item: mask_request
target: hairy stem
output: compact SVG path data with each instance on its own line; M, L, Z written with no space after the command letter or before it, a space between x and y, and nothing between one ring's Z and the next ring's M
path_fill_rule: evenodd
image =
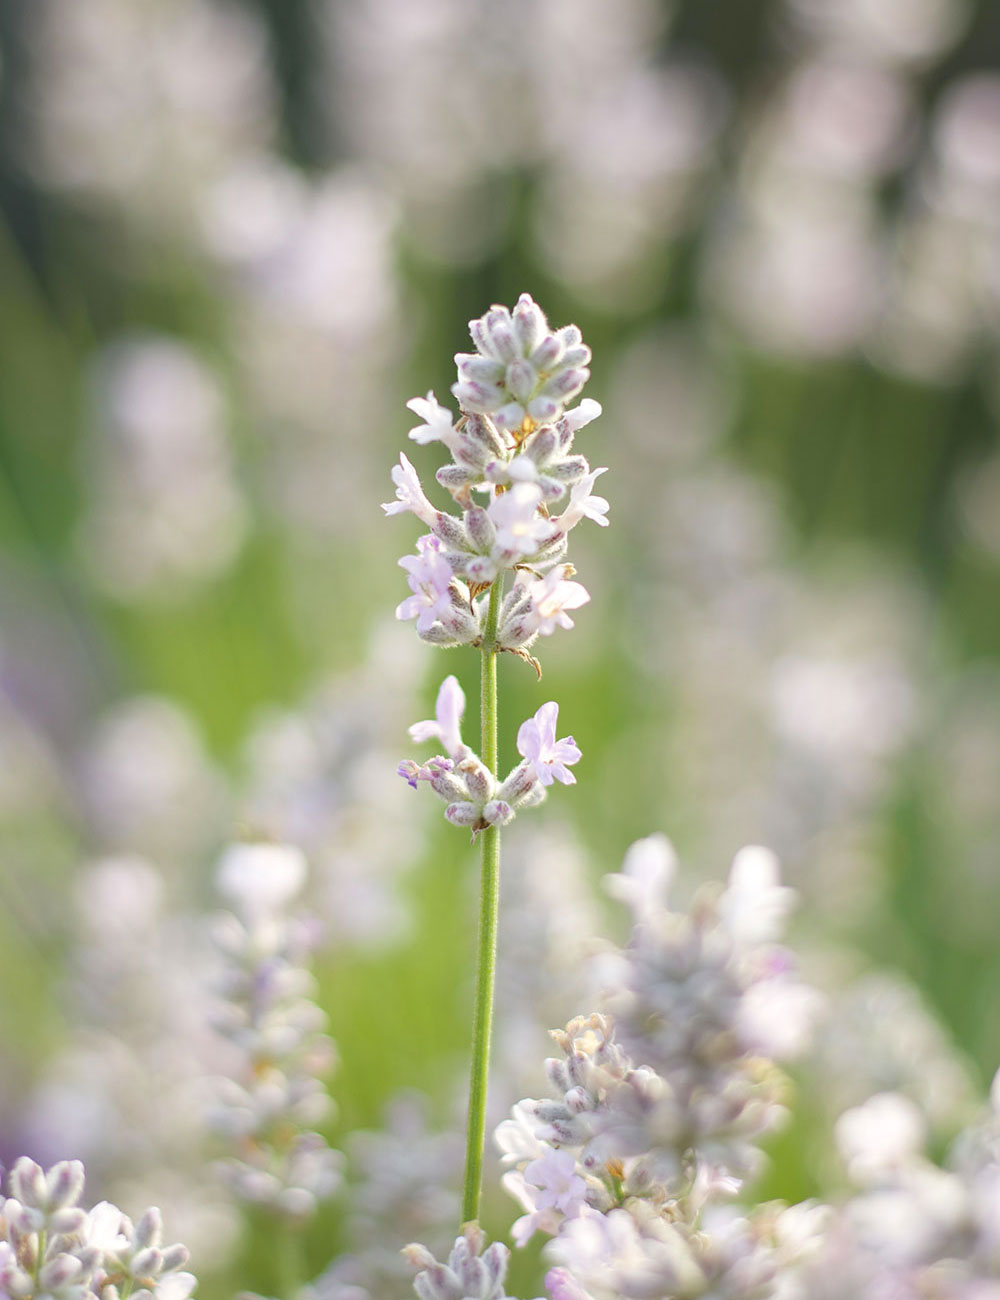
M463 1215L463 1222L477 1221L479 1212L485 1130L485 1114L492 1027L499 903L500 831L499 826L490 826L481 832L481 884L476 986L468 1115ZM496 637L503 582L502 573L492 584L481 652L481 759L491 772L496 773L498 760L497 654Z

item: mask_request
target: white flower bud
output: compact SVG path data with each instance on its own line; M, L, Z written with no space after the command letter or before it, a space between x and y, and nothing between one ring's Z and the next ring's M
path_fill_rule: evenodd
M452 386L451 391L463 410L483 414L493 414L504 404L504 395L502 390L474 382L459 382Z
M40 1270L38 1276L39 1290L53 1292L59 1290L69 1282L76 1279L82 1273L82 1266L80 1260L72 1255L61 1253L45 1263Z
M509 804L501 800L491 800L484 805L483 812L483 820L493 825L503 826L514 820L515 814Z
M158 1246L162 1237L162 1219L159 1209L151 1207L145 1211L136 1224L133 1233L133 1243L136 1248L140 1249L150 1246Z
M154 1247L150 1246L138 1251L132 1258L130 1265L132 1275L137 1278L151 1278L157 1276L162 1268L163 1257L160 1251Z
M462 521L452 516L438 511L430 525L433 533L450 548L454 550L465 551L470 550L470 540L466 529Z
M547 321L542 311L527 293L523 293L519 298L512 314L514 328L520 349L524 356L529 356L545 336L548 330Z
M462 379L470 382L487 385L497 385L504 379L505 367L503 363L492 358L484 357L478 354L456 354L455 359L459 374Z
M81 1231L87 1219L87 1215L81 1208L73 1206L67 1206L49 1213L47 1221L47 1226L50 1233L57 1235L73 1235Z
M482 762L473 755L459 762L457 769L462 775L471 798L478 803L482 803L492 796L495 783L492 775Z
M15 1198L26 1208L46 1209L48 1202L48 1196L44 1174L39 1165L27 1157L21 1157L16 1162L10 1174L10 1183Z
M167 1272L172 1272L181 1268L187 1263L190 1257L190 1253L186 1247L176 1242L163 1250L162 1271Z
M496 530L490 517L486 510L481 507L475 507L466 512L466 523L469 536L476 550L483 554L489 554L496 541Z
M507 308L502 306L495 306L485 315L484 322L492 347L493 354L508 364L518 356L519 350L518 341L514 331L511 315Z
M544 373L550 370L561 361L565 348L563 340L555 334L550 334L542 339L530 355L530 360L539 372Z
M452 824L462 827L473 827L480 819L480 811L478 805L467 802L456 802L448 805L445 811L445 816Z
M521 403L527 402L533 394L538 384L538 375L531 363L523 358L518 358L506 368L506 385L509 392Z
M83 1191L85 1178L84 1167L80 1160L65 1160L56 1164L45 1177L47 1200L50 1207L54 1208L75 1205Z

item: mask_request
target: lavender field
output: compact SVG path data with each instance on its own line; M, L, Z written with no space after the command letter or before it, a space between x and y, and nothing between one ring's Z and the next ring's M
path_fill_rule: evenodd
M819 1300L1000 1300L1000 107L1000 9L981 0L0 0L0 1300L404 1300Z

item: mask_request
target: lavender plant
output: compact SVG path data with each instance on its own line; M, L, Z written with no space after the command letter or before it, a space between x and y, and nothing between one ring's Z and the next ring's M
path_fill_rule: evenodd
M288 914L288 907L304 886L307 865L301 852L284 845L238 844L226 851L219 868L219 888L234 910L219 916L214 935L223 960L216 1025L235 1047L236 1061L230 1075L220 1080L213 1124L234 1143L237 1152L217 1165L222 1176L240 1199L275 1210L294 1226L308 1220L339 1185L341 1158L312 1127L329 1114L332 1104L321 1079L332 1067L335 1057L333 1042L323 1033L327 1018L314 1000L315 983L304 963L316 935L309 922Z
M508 651L541 669L530 650L537 638L574 624L568 613L590 600L566 558L569 532L586 516L604 526L609 503L592 492L599 473L573 447L576 432L600 414L599 404L588 400L567 411L588 380L590 352L575 324L554 331L531 296L523 293L513 311L497 305L469 326L476 352L457 355L458 380L451 389L461 408L458 421L430 393L407 404L422 421L409 432L416 443L441 442L453 460L437 471L437 482L449 492L461 515L438 510L425 494L417 472L404 454L392 474L397 499L382 506L388 515L410 511L430 530L418 540L416 555L401 558L412 594L397 607L397 618L416 621L417 634L431 645L468 645L481 651L481 743L478 755L462 740L460 726L466 700L455 676L447 677L438 693L435 718L410 728L413 741L436 741L444 752L422 763L404 760L398 771L414 788L425 781L446 804L445 817L481 837L481 901L463 1214L467 1224L478 1220L495 973L499 895L500 827L510 823L520 809L540 803L553 783L574 784L573 766L582 756L572 737L557 738L558 703L547 701L517 731L517 750L523 758L502 781L498 775L497 654ZM503 587L509 572L515 580L505 596Z
M116 1206L104 1200L86 1212L78 1203L84 1191L85 1171L80 1161L61 1161L47 1171L25 1156L16 1161L5 1184L9 1195L0 1194L0 1296L5 1300L150 1300L188 1300L197 1279L184 1269L189 1254L182 1244L163 1246L160 1211L150 1207L135 1224Z

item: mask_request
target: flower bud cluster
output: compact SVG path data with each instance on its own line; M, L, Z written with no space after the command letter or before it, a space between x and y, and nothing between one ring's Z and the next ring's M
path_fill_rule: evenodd
M195 1276L182 1270L189 1257L185 1247L178 1244L163 1247L160 1211L149 1208L134 1225L118 1208L105 1200L87 1212L78 1205L85 1183L84 1167L80 1161L62 1161L46 1171L24 1156L16 1162L9 1176L9 1195L0 1194L0 1295L6 1300L116 1300L123 1295L138 1300L187 1300L196 1285Z
M841 1115L835 1134L849 1174L861 1190L841 1208L826 1248L816 1262L810 1295L823 1300L846 1294L865 1300L888 1296L936 1297L940 1300L988 1300L1000 1291L1000 1074L993 1082L990 1108L982 1120L959 1136L947 1168L942 1169L926 1157L927 1122L917 1105L899 1093L881 1093Z
M420 1300L505 1300L504 1284L509 1260L509 1250L502 1243L494 1243L485 1248L486 1236L477 1223L466 1224L462 1236L457 1238L446 1263L442 1264L422 1245L412 1244L404 1249L404 1255L410 1264L419 1270L414 1282L414 1288Z
M441 442L454 458L435 476L461 510L461 516L438 510L425 494L416 470L404 454L392 474L397 499L382 506L387 514L412 511L430 531L417 542L417 554L401 558L412 594L397 607L398 619L415 619L419 637L441 646L481 643L488 630L498 649L524 652L537 637L574 624L567 614L590 599L583 585L570 581L572 566L564 563L569 532L586 516L605 526L608 502L592 492L598 474L573 447L576 432L600 414L600 405L588 399L567 412L566 403L578 396L589 375L590 352L574 325L553 332L529 295L523 294L513 311L496 306L469 327L477 352L456 356L459 378L452 390L462 410L457 423L431 393L407 404L423 422L409 432L416 443ZM500 609L497 628L487 630L485 590L508 570L517 569L519 580ZM473 502L473 490L488 497L485 506ZM563 502L562 512L552 515L549 508Z
M532 718L525 721L519 729L517 747L523 758L501 783L462 740L460 726L466 699L455 676L447 677L438 692L435 719L416 723L409 729L413 741L438 740L447 752L420 764L412 760L401 761L397 771L415 789L423 781L446 803L445 816L452 824L472 829L474 834L488 826L509 824L520 808L536 805L546 797L546 787L556 780L568 785L576 782L568 768L582 756L572 737L555 739L558 705L551 701L541 707Z
M750 1219L719 1217L714 1202L733 1196L758 1162L757 1141L782 1118L783 1077L770 1058L788 1056L803 1045L818 999L793 978L789 957L774 945L793 893L778 884L776 861L762 849L747 849L737 856L727 888L697 897L689 913L671 910L666 895L675 864L667 841L655 836L632 847L622 873L609 879L609 891L631 906L636 926L626 950L606 958L613 991L605 997L609 1013L580 1017L552 1035L563 1054L545 1063L552 1096L521 1101L495 1134L508 1169L502 1182L527 1211L512 1229L519 1246L540 1230L557 1238L550 1253L560 1266L548 1278L555 1300L583 1300L654 1295L770 1296L792 1224L774 1209ZM818 1220L810 1228L800 1254L809 1254ZM718 1231L707 1231L711 1214L717 1214Z
M215 1027L235 1048L231 1076L219 1080L212 1126L232 1142L238 1153L218 1164L221 1175L240 1197L300 1220L313 1214L319 1202L334 1194L340 1183L342 1158L313 1127L330 1115L332 1103L321 1080L335 1065L335 1046L324 1033L327 1018L315 1001L316 984L305 963L315 939L314 928L287 911L305 883L306 863L300 851L281 845L243 844L231 847L222 858L218 873L219 889L234 910L219 915L213 936L222 959Z
M776 1203L764 1205L750 1215L715 1211L699 1223L661 1211L654 1203L637 1198L605 1215L589 1208L582 1211L548 1249L557 1264L545 1277L552 1300L644 1300L652 1296L683 1300L710 1297L720 1300L812 1300L805 1271L821 1246L828 1215L825 1207L808 1202L788 1207Z
M667 896L676 861L664 838L652 837L632 846L621 873L608 879L608 891L629 905L635 923L629 944L609 971L613 989L606 1002L625 1048L666 1082L672 1099L667 1107L657 1107L657 1122L666 1125L661 1134L678 1153L694 1148L701 1159L738 1175L751 1172L758 1160L754 1144L783 1120L784 1077L772 1062L795 1058L806 1046L821 1003L819 995L798 980L791 954L777 944L795 895L779 883L779 863L767 849L748 847L736 854L725 890L711 887L697 895L689 912L671 910Z
M497 427L515 434L523 434L558 417L565 403L578 395L589 377L590 348L583 344L580 331L574 324L552 332L544 315L528 294L522 294L513 312L496 304L480 319L470 323L470 331L477 353L456 355L459 381L452 389L464 410L492 416Z

